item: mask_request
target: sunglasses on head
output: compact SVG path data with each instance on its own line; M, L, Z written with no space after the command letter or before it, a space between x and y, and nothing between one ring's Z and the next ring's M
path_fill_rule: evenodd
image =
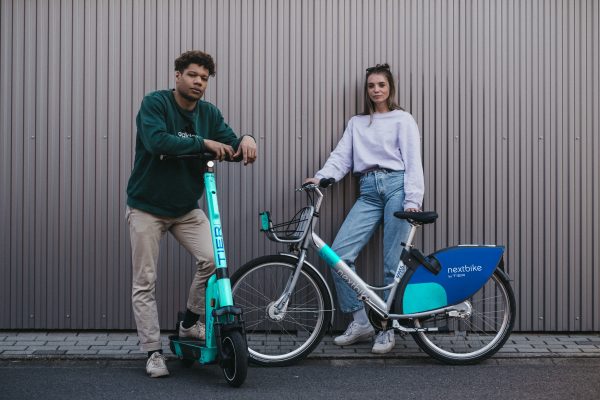
M389 64L385 63L383 64L378 64L372 67L367 68L366 70L367 74L373 73L374 72L387 70L388 72L390 69L390 68Z

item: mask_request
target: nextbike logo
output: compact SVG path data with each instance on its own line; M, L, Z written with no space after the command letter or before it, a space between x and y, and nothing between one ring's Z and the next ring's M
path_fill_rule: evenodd
M464 265L459 267L449 267L447 270L448 273L455 273L476 272L480 272L483 270L483 266L479 265L475 265L473 264L469 266L468 265Z
M447 273L449 278L458 278L465 277L467 273L475 273L483 271L484 267L480 265L470 264L472 265L466 265L455 267L447 267Z
M340 269L336 269L336 273L356 292L359 296L362 296L364 292L356 282L352 281L348 275L343 273L344 272Z

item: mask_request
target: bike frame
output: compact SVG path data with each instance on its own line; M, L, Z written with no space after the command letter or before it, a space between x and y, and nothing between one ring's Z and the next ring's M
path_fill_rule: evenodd
M309 248L314 248L322 259L329 265L333 272L339 276L356 292L359 299L369 305L371 309L384 319L392 319L393 327L404 332L429 331L437 331L439 328L411 328L400 325L397 320L400 319L419 318L453 310L462 310L466 307L461 303L425 312L406 314L390 314L389 312L393 304L397 290L404 276L400 273L407 268L401 259L398 264L393 282L387 286L378 287L369 285L365 282L314 232L315 223L318 219L318 214L324 194L316 187L307 190L313 190L318 196L310 225L310 229L301 242L297 265L294 275L289 278L284 291L274 305L280 312L285 312L290 295L299 277L302 266L306 258L306 253ZM409 236L403 247L407 250L411 248L417 227L411 224ZM374 292L390 290L387 301Z

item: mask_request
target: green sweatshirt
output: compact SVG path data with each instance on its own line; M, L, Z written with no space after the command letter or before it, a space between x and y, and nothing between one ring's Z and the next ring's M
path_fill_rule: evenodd
M163 161L159 160L160 155L176 155L202 153L204 149L204 138L231 145L236 151L241 140L224 121L221 113L213 104L200 100L193 111L187 111L177 104L172 90L160 90L145 95L136 119L137 132L135 158L133 169L127 187L127 205L155 215L167 217L178 217L198 207L198 202L204 191L203 177L205 161L197 159L176 159Z

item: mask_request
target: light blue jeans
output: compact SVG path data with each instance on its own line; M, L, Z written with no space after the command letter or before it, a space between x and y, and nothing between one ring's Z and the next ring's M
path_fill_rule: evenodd
M404 171L397 171L387 172L383 170L377 170L360 176L360 195L341 227L334 241L332 248L344 262L354 270L354 262L360 252L383 220L384 226L383 241L384 269L384 285L392 283L399 261L402 248L400 243L407 240L410 229L408 222L394 217L392 213L404 210L403 205L405 196L404 189ZM342 312L349 313L356 311L364 307L363 302L359 300L356 293L337 274L333 273L333 279L335 283L339 305Z

